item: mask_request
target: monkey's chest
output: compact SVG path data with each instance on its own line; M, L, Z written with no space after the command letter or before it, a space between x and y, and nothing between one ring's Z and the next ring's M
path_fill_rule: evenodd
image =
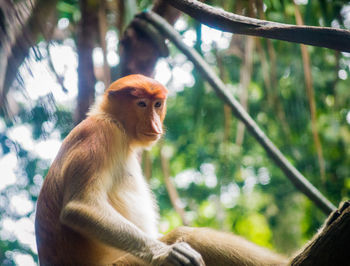
M142 180L138 180L136 176L131 184L129 184L126 186L122 186L115 189L110 193L109 198L110 202L114 209L139 228L150 236L156 238L158 235L157 225L158 219L158 208L156 204L153 196L151 192L148 188L146 183Z

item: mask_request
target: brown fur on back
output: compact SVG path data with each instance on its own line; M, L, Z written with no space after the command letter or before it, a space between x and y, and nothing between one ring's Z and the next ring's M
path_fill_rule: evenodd
M35 225L36 231L36 237L39 254L39 259L42 265L78 265L73 257L81 257L86 258L86 261L95 261L90 255L98 256L98 249L103 247L102 244L94 242L60 223L60 212L65 202L75 197L74 193L69 193L69 188L65 184L73 185L81 188L88 186L97 176L98 169L102 169L109 160L106 157L113 144L113 130L115 130L116 125L111 122L93 117L89 117L78 125L65 139L55 160L47 175L38 199ZM81 167L84 161L92 162L86 167ZM98 149L99 145L105 147L105 151ZM83 178L92 176L94 178ZM101 130L102 126L106 130Z

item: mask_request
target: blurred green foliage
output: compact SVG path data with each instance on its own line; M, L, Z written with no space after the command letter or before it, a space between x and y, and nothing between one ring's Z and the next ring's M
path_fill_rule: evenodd
M191 226L205 226L237 233L258 244L290 255L310 238L327 217L298 191L293 186L267 156L261 146L246 131L243 146L236 145L237 119L225 117L223 103L202 79L194 68L191 73L194 79L194 85L184 89L169 98L166 123L167 132L163 145L171 152L170 173L177 188ZM326 170L326 180L322 181L320 177L316 151L311 132L310 113L306 93L301 55L299 45L277 41L270 41L277 57L274 63L269 53L269 46L265 40L261 40L262 47L268 58L269 65L268 74L273 74L272 63L276 64L276 84L269 90L264 82L261 59L258 53L254 51L252 80L248 88L250 114L299 171L303 173L320 191L336 205L350 196L350 101L349 78L350 55L315 47L308 47L311 59L317 114L318 132L322 143ZM31 127L33 140L44 139L57 129L62 140L73 126L72 110L55 102L50 94L28 105L20 105L18 113L12 119L2 114L0 119L6 128L0 134L0 156L15 152L20 162L16 171L17 182L0 191L0 217L18 220L22 216L8 207L12 196L24 191L30 195L30 200L35 202L41 185L39 177L44 177L49 167L49 162L28 151L12 140L8 133L13 126L21 124ZM152 177L150 183L159 203L161 214L160 231L166 232L181 224L180 216L173 210L164 184L159 155L161 147L155 146L150 152L152 163ZM335 21L344 28L344 18L340 14L341 9L349 1L307 1L306 5L300 6L306 24L331 26ZM222 68L232 91L237 97L242 59L237 55L213 46L207 51L202 51L200 40L207 37L202 35L195 44L195 48L209 60L213 68L218 71L217 55L222 56ZM4 231L3 224L0 223L0 264L12 266L14 253L30 254L37 262L37 256L29 247ZM266 20L295 24L293 4L288 0L264 1ZM79 21L80 13L77 1L61 0L57 4L58 18L67 17L73 26ZM230 11L235 11L236 1L207 1L210 5L221 6ZM190 18L184 17L188 26L182 33L192 29L200 35L199 25ZM180 53L170 44L171 55L169 60L171 68L177 65L171 60ZM140 10L149 7L151 1L140 0L136 3ZM229 118L231 122L228 135L225 140L224 126ZM285 115L283 122L276 112L278 104ZM275 101L271 103L268 98L271 91L276 95ZM339 78L339 70L347 75L344 79ZM49 128L43 125L48 122L52 123ZM25 215L33 218L33 211ZM124 12L136 12L128 9Z

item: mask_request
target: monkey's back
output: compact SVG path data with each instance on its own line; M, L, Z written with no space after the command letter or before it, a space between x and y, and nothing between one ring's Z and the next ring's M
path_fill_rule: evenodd
M77 265L77 258L82 257L88 257L93 251L93 243L78 233L63 225L60 221L60 213L62 206L62 183L58 182L60 180L54 179L55 171L50 171L45 180L40 194L38 199L35 223L36 240L37 244L40 265ZM84 255L80 256L82 252Z
M89 143L101 133L100 128L97 129L99 123L92 118L88 118L82 122L75 128L71 132L64 141L56 158L52 164L43 184L37 203L35 226L36 239L40 264L43 265L77 265L81 264L85 261L90 263L94 261L99 261L102 257L106 257L106 253L111 253L108 247L86 237L64 225L60 221L60 216L63 205L63 198L65 186L65 179L70 179L77 178L73 175L81 176L89 171L85 169L81 165L77 165L80 160L86 158L76 158L72 160L67 164L67 159L73 148L80 150L82 155L87 156L84 152L85 143ZM81 186L85 180L77 180ZM92 168L92 164L86 167ZM96 124L94 128L90 126ZM69 175L64 177L61 175ZM67 171L62 168L67 168ZM94 120L92 124L91 120Z

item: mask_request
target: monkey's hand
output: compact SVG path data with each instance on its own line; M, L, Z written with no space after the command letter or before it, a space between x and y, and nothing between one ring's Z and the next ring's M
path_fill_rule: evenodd
M183 265L188 266L206 266L200 254L195 250L188 244L184 242L179 242L174 244L170 245L163 244L160 248L158 245L157 250L154 250L152 259L151 264L153 266L166 265L179 266Z

